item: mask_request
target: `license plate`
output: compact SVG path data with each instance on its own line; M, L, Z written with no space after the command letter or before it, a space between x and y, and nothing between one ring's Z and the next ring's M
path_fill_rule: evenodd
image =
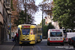
M27 40L27 38L24 39Z
M53 40L57 40L54 38L50 39Z

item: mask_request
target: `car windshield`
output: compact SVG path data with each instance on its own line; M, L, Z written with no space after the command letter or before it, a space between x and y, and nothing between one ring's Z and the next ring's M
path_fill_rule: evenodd
M61 37L62 36L62 32L51 32L50 35L52 37Z
M29 35L30 29L22 29L22 34L25 35Z

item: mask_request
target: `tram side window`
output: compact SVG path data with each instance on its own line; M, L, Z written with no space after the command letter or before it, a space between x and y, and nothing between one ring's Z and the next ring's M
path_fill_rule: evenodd
M37 32L37 29L35 27L33 30L34 34L38 33Z
M38 28L38 32L41 33L42 31L42 29L40 28Z

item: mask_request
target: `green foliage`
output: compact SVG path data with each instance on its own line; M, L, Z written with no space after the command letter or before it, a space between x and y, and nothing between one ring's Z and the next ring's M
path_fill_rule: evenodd
M29 24L33 23L33 19L34 20L30 14L26 13L23 12L25 11L22 11L18 14L20 15L16 17L19 19L15 19L14 22L16 25L22 24L26 24L24 23ZM26 18L28 17L28 22L26 23L27 18L26 20Z
M43 25L45 25L45 19L43 19ZM42 20L40 24L37 24L42 26Z
M53 19L54 21L58 21L61 28L62 27L69 28L73 29L75 26L75 22L74 24L75 18L75 0L53 0L54 2L53 15L54 18Z
M43 35L43 38L47 38L47 33L48 35L47 31L48 33L48 29L54 29L54 26L50 23L47 25L45 25L45 19L43 19L43 33L42 31ZM40 24L37 24L42 26L42 20Z
M46 29L54 29L55 28L50 22L47 27L49 28Z
M43 0L44 3L46 0Z
M47 27L47 25L44 25L43 28L43 37L44 35L46 39L48 34L48 29L54 29L54 27L50 22Z
M13 0L11 0L11 7L12 11L16 11L15 10L13 7Z
M43 35L43 38L48 38L47 37L47 27L49 26L45 25L43 27L43 33L42 31ZM44 37L44 36L45 36L46 37Z

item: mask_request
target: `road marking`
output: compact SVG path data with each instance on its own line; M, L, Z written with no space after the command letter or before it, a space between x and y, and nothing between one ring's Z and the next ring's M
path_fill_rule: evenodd
M74 49L72 46L70 47L65 47L65 49Z
M32 50L37 50L36 47L36 46L31 47L34 49Z
M55 46L55 48L61 48L70 49L74 49L73 46Z
M64 46L55 46L55 48L64 48Z
M40 50L42 49L38 46L36 47Z
M21 49L22 50L23 50L23 45Z
M19 46L19 50L23 50L23 46Z
M19 50L20 50L20 46L19 45Z

